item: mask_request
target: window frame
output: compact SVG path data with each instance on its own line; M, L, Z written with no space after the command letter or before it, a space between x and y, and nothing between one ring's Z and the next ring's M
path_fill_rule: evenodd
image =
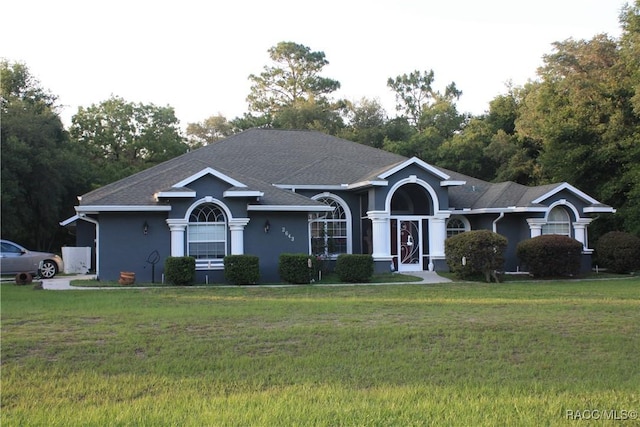
M352 241L351 214L347 204L339 197L330 193L323 193L312 197L312 199L334 207L334 211L309 215L309 222L308 226L309 236L309 254L321 257L328 259L336 259L339 255L352 253ZM341 249L331 251L331 241L336 239L343 240L337 246ZM317 242L322 239L322 253L316 249L321 247ZM341 231L339 235L329 233L336 230ZM317 235L320 229L322 233L322 237ZM319 223L322 227L317 227Z
M213 202L206 201L195 206L189 213L186 234L186 255L196 258L196 269L210 269L214 267L221 267L223 264L224 257L228 255L228 242L229 238L228 227L229 220L223 207ZM192 243L209 244L213 248L220 245L224 251L218 251L214 249L205 250L205 255L214 255L201 257L192 249ZM201 228L205 229L204 235L209 233L211 238L194 240L195 233L192 231L197 228ZM210 212L204 213L205 208L209 208ZM206 227L212 228L206 231ZM213 222L208 219L215 219Z
M562 235L572 237L572 230L571 217L569 213L566 208L561 205L557 205L550 209L547 214L545 218L545 222L541 228L541 235ZM554 217L556 212L562 212L566 220L558 220ZM557 228L562 226L564 229L566 226L566 232L558 232Z
M445 227L446 237L447 238L457 235L467 231L470 231L471 229L470 223L466 217L459 215L452 215L447 219ZM454 228L449 226L450 222L455 221L460 221L463 227L458 227Z

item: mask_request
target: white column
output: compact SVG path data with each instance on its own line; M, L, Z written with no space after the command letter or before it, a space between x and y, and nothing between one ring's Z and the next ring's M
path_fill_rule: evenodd
M375 261L391 260L389 236L390 234L390 217L388 211L368 211L367 214L368 218L372 221L372 255Z
M593 219L589 218L580 218L575 222L573 223L574 233L574 238L583 244L583 251L588 252L593 251L588 248L587 226L591 223Z
M433 261L435 259L445 259L446 222L446 220L450 215L437 214L437 215L429 218L429 265L428 267L431 272L434 268Z
M188 222L186 219L167 219L166 221L170 229L171 235L171 256L176 257L185 255L184 245L185 239L185 232Z
M244 254L244 227L249 223L249 218L236 218L229 220L229 226L231 237L231 255L240 255Z
M540 236L542 233L542 226L546 223L544 218L528 218L527 221L529 225L530 229L530 237L533 238Z

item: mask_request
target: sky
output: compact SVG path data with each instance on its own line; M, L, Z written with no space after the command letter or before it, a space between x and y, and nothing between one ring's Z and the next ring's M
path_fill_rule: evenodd
M442 91L452 81L463 93L457 104L459 111L478 115L487 111L491 100L507 91L507 82L519 87L536 77L536 69L543 64L543 55L552 53L552 43L569 39L590 39L601 32L620 37L619 14L625 0L328 0L309 2L302 0L108 0L23 0L6 2L0 10L3 16L0 57L13 62L24 62L45 89L58 97L61 116L67 127L78 108L98 104L114 95L131 102L173 107L182 127L219 114L231 120L248 112L249 74L260 74L265 65L273 65L266 51L282 41L294 42L325 53L328 63L321 75L340 81L342 87L332 96L357 101L363 97L379 100L391 118L396 115L394 94L386 85L387 80L412 71L434 70L436 89Z

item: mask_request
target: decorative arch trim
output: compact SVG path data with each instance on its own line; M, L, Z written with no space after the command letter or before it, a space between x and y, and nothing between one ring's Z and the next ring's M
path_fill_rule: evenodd
M547 221L549 216L549 215L553 209L559 206L563 206L566 207L571 210L574 216L574 220L576 220L580 219L580 214L577 208L571 203L565 200L566 199L561 199L551 204L546 211L544 217L545 221Z
M418 178L414 175L409 177L401 180L394 184L389 190L386 197L385 204L385 209L387 212L391 212L391 204L394 193L401 187L406 184L417 184L424 188L428 192L431 197L433 203L434 215L441 211L440 210L439 201L436 192L433 187L423 180Z
M227 218L227 222L233 219L233 215L227 206L221 201L211 196L207 196L200 199L191 204L187 210L184 219L188 221L193 210L199 206L205 203L212 203L218 205L224 212Z

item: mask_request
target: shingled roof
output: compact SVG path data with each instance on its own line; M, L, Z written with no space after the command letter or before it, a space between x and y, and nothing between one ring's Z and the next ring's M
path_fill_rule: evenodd
M165 194L172 192L191 191L186 183L184 188L175 188L179 184L208 168L228 178L233 190L260 192L260 204L288 206L314 206L320 203L288 190L290 188L309 186L346 187L359 183L372 181L386 172L409 160L402 156L314 131L301 131L266 129L251 129L185 154L95 190L82 196L80 208L128 206L132 208L159 207L164 203L155 196L161 192ZM534 187L528 187L513 182L491 183L446 169L434 167L452 180L465 181L465 185L449 187L450 205L456 209L484 210L489 208L528 207L536 205L532 202L562 184L556 184Z

